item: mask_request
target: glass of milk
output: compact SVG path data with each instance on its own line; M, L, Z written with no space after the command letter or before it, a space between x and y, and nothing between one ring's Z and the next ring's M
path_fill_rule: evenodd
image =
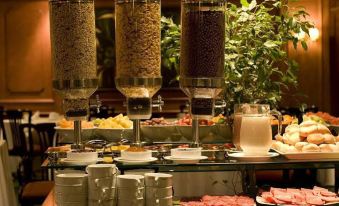
M269 105L263 104L239 104L235 105L234 112L233 138L233 142L237 148L242 150L246 155L266 155L270 149L272 144L272 134L271 119L271 115L281 115L276 111L271 111Z

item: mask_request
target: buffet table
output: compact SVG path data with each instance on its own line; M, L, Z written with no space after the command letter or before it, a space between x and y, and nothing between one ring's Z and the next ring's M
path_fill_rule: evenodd
M157 160L156 162L148 164L140 164L136 165L128 164L116 163L119 169L123 174L125 170L140 169L153 169L157 172L199 172L222 171L241 171L243 180L243 188L244 192L254 197L257 193L255 173L256 170L272 170L295 169L335 169L336 176L335 181L335 191L338 191L339 187L339 159L306 160L288 160L282 156L278 156L269 160L261 161L241 161L228 157L224 160L202 160L194 164L180 164L165 160ZM40 167L47 169L63 169L67 168L80 169L84 169L86 166L68 166L60 164L50 164L47 158Z

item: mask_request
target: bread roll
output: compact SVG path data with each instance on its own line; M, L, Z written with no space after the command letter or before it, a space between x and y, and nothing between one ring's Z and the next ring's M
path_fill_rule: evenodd
M319 147L321 152L333 152L333 150L331 146L331 145L336 146L333 144L321 144Z
M335 144L336 142L336 138L331 134L323 134L324 138L324 142L327 144Z
M333 152L339 152L339 144L338 146L335 144L329 144L329 145Z
M318 123L312 120L306 120L308 121L303 121L300 125L300 127L308 127L313 125L317 125Z
M299 151L302 151L302 148L310 143L306 142L299 142L295 144L295 148Z
M274 141L272 145L272 149L275 149L280 151L281 150L281 146L285 144L279 141Z
M302 139L300 137L299 132L294 132L296 133L285 133L283 136L283 142L292 146L293 146L297 143L302 141Z
M339 134L336 138L336 142L339 142Z
M307 142L319 145L320 144L324 143L325 138L322 134L318 133L316 133L308 135L307 140Z
M331 132L326 126L321 124L317 124L317 133L326 134L331 134Z
M275 139L278 141L283 142L283 136L279 134L277 134L276 136L275 134Z
M283 144L279 146L281 147L280 148L279 151L283 153L287 153L289 151L289 147L291 147L287 144Z
M304 137L308 137L309 134L312 134L317 132L317 127L318 129L317 125L312 125L308 126L304 126L300 127L300 136Z
M296 148L295 146L289 146L287 150L288 153L294 153L299 152Z
M292 125L288 125L285 129L285 133L288 133L299 132L299 125L295 124L290 124Z
M310 143L310 144L307 145L302 148L302 152L320 152L320 149L318 145Z

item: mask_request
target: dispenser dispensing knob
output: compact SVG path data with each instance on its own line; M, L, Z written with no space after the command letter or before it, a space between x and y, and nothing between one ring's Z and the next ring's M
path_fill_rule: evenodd
M162 99L161 95L158 95L157 99L152 101L152 107L158 107L158 108L161 113L162 109L163 105L164 107L164 101Z
M96 96L96 101L97 113L100 113L100 108L102 105L102 103L98 94Z

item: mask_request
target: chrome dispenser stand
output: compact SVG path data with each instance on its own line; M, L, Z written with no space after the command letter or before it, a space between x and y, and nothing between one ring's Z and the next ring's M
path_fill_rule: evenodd
M196 148L200 147L200 143L199 130L199 121L198 117L194 116L192 119L192 128L193 140L194 140L192 144L191 143L191 147ZM225 108L226 106L226 102L223 100L220 101L215 103L214 108Z
M53 83L53 88L57 90L61 95L65 101L68 99L69 102L71 100L66 97L71 96L72 96L72 92L77 90L79 89L83 89L88 90L86 94L86 98L84 97L78 96L78 98L71 101L73 101L77 100L88 101L88 98L93 94L96 89L98 84L98 80L96 79L81 79L77 80L60 80L62 81L54 80ZM76 150L82 150L84 149L84 145L82 145L81 125L81 121L87 119L89 105L85 106L87 107L81 108L83 110L81 115L72 115L66 113L66 118L74 121L74 140L72 146L71 144L71 149ZM101 103L99 99L97 97L97 107L99 107ZM67 107L67 109L71 109L69 108Z
M130 93L127 91L133 88L133 90L144 89L149 90L150 93L149 98L151 99L154 94L161 88L162 81L162 77L150 78L131 78L125 77L127 78L121 77L123 78L116 78L115 80L117 87L118 90L128 98L129 98ZM141 118L135 118L135 119L130 117L133 122L133 126L134 142L132 145L139 146L137 147L142 146L142 144L140 134L140 119L143 119ZM158 99L150 102L150 107L158 107L161 112L162 109L163 104L164 106L164 102L162 99L160 95L159 94ZM139 107L136 107L135 111L139 111ZM129 107L128 103L123 105ZM135 98L139 98L139 97L133 97ZM144 98L145 97L141 97L140 98Z
M214 114L213 108L221 108L226 106L224 101L220 104L216 103L214 99L215 99L217 95L221 92L224 85L224 78L180 78L180 86L182 90L190 99L190 109L192 117L192 127L193 141L190 147L200 147L199 132L199 118L206 116L210 116ZM202 107L198 109L197 113L193 113L196 111L192 111L192 100L193 98L210 100L207 105L202 105ZM206 107L208 109L205 111Z

